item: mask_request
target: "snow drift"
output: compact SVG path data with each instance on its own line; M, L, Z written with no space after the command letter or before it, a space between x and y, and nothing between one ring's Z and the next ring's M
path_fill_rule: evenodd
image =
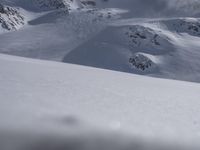
M198 149L199 129L199 120L197 116L199 115L199 96L200 85L195 83L167 80L141 76L73 65L53 62L35 60L4 55L0 55L0 63L2 66L0 72L0 90L0 150L38 150L42 149L55 150L62 150L66 149L71 150L97 150L101 149L110 150L134 149L139 150L153 150L157 149L162 150L194 150Z

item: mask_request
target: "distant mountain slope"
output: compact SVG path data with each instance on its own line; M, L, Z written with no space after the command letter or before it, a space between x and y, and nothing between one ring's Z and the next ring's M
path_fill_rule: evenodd
M95 6L95 1L91 0L35 0L35 2L39 8L40 7L42 9L54 9L65 8L70 9L68 10L74 9L90 6Z
M200 40L200 20L193 18L180 18L178 19L156 19L151 20L145 19L137 23L137 19L129 20L124 20L113 24L100 34L86 43L75 49L64 58L64 62L86 65L120 71L131 72L133 73L160 77L199 82L200 82L200 72L199 68L200 64L200 45L198 41Z
M71 9L77 9L77 8L93 6L95 5L95 1L93 0L28 0L30 1L24 0L11 0L13 1L5 0L1 0L3 4L7 4L8 5L21 7L28 10L35 11L53 10L56 9L66 8L70 10Z
M1 46L0 52L9 54L22 56L34 58L61 61L65 55L84 42L88 40L101 31L107 26L107 23L112 21L119 17L121 10L117 9L84 9L70 12L70 14L64 10L58 10L49 12L38 17L30 21L28 25L20 30L16 32L10 32L6 34L0 35L0 48ZM6 44L8 40L11 44Z
M29 20L25 17L30 13L34 13L32 15L40 16L48 11L59 10L65 12L65 14L71 10L75 10L79 8L91 8L95 6L96 5L95 1L91 0L32 0L28 1L24 0L16 0L12 1L6 0L1 0L0 3L0 23L1 27L0 29L0 33L8 31L14 31L20 28L26 24ZM25 13L23 9L27 10L26 11ZM41 15L38 15L40 11ZM32 19L35 18L34 16Z

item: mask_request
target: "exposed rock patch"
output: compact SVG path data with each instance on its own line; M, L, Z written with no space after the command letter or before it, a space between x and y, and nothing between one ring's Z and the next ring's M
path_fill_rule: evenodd
M152 67L153 65L153 61L149 58L146 56L142 54L138 53L139 54L136 54L129 59L129 63L135 67L135 68L139 70L144 71Z
M3 6L1 3L0 6L0 25L3 29L11 31L9 30L15 30L19 28L25 24L25 20L24 16L20 14L20 12L17 8L13 8L8 6Z

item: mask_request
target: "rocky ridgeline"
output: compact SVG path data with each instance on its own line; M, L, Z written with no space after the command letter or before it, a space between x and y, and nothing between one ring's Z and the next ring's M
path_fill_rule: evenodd
M134 26L129 26L124 28L123 33L127 42L129 49L133 52L133 56L130 58L129 62L134 68L139 70L142 71L149 69L152 67L153 61L145 55L141 54L137 54L137 52L141 52L145 54L158 55L166 53L167 52L168 53L171 51L167 48L171 43L169 42L170 37L169 37L165 35L165 36L160 32L156 30L140 25L132 25ZM175 33L176 34L188 34L192 36L200 36L200 23L199 19L189 18L180 18L178 19L162 20L156 23L161 25L163 27L170 31ZM155 22L151 22L149 23L153 23Z
M3 29L10 30L15 30L19 28L25 24L24 20L25 20L23 16L20 13L18 9L7 6L2 6L4 5L0 4L0 25Z
M97 5L96 4L95 0L82 0L80 1L83 6L84 8L84 6L87 7L91 7L92 5L92 7Z
M50 9L48 8L53 9L55 8L56 9L63 8L67 7L67 2L66 4L65 0L37 0L35 1L38 7L39 6L41 8L46 9Z
M196 19L192 18L194 19L187 18L185 19L176 19L164 21L163 22L169 29L178 33L185 33L189 34L193 36L200 36L200 20Z
M60 9L65 8L69 10L74 9L88 7L92 7L96 5L96 2L93 0L35 0L36 5L40 8L45 10L54 9Z
M96 4L94 0L34 0L34 2L39 9L45 10L62 9L67 8L64 10L78 9L88 7L94 7ZM25 23L25 19L23 15L21 14L19 9L5 5L0 4L0 25L3 30L11 31L16 30L23 26ZM2 31L1 29L0 31Z
M125 29L124 34L125 32L126 37L128 40L130 48L133 48L147 46L147 45L150 46L161 46L161 42L160 41L161 37L153 30L152 29L141 26L135 25L137 26L131 26Z
M165 38L158 32L150 28L138 25L134 25L132 26L128 26L124 28L123 29L123 34L127 43L126 43L129 49L132 51L133 55L129 60L129 63L136 69L140 71L146 71L153 67L153 61L146 55L144 54L158 55L164 53L165 45L167 42L166 38ZM140 52L142 53L137 53Z

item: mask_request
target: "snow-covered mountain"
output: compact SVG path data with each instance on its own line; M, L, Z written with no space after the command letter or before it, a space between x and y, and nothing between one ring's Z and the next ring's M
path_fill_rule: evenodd
M5 30L20 30L16 32L10 32L6 34L1 34L0 52L9 54L34 58L53 60L90 66L144 75L182 80L200 82L199 58L200 58L199 50L200 46L198 41L200 40L200 23L199 19L194 17L190 18L186 17L144 19L131 18L132 11L131 6L133 3L127 0L123 3L120 1L112 1L74 0L32 0L28 2L24 0L16 0L14 1L2 0L1 13L1 27L1 33L5 33ZM125 9L113 8L108 8L113 6ZM128 9L131 9L130 13L128 13ZM11 44L6 44L8 40Z
M0 3L0 24L1 26L0 33L3 31L10 30L8 31L13 31L18 29L25 25L29 20L26 20L29 18L26 18L29 13L28 11L38 12L38 11L42 13L42 11L48 11L58 9L66 9L64 10L68 12L68 11L80 8L88 8L96 6L95 1L91 0L32 0L28 1L24 0L16 0L12 1L6 0L1 0ZM23 9L27 10L27 12L26 13Z
M29 21L36 18L41 16L42 14L46 14L45 11L51 11L55 10L56 11L62 9L63 12L67 12L71 10L74 10L84 8L88 8L95 7L96 3L92 0L32 0L28 1L24 0L16 0L12 1L6 0L1 0L0 3L0 22L1 26L0 33L5 30L13 31L19 29ZM37 13L40 12L41 14ZM35 17L32 16L36 15L35 16Z
M66 62L86 65L120 71L130 72L140 74L168 78L198 82L200 81L200 75L199 70L200 62L199 39L200 31L199 20L194 18L180 18L176 19L147 19L141 20L133 19L123 20L113 23L106 29L89 41L75 49L65 56L63 61Z
M94 0L28 0L30 1L24 0L11 0L13 1L5 0L1 0L3 4L12 5L20 7L24 7L22 8L27 9L33 11L43 11L66 8L70 10L84 7L88 7L95 6L96 4Z
M35 0L35 2L40 8L47 9L47 10L50 9L68 8L69 10L74 9L85 7L91 7L96 5L95 1L93 0Z

